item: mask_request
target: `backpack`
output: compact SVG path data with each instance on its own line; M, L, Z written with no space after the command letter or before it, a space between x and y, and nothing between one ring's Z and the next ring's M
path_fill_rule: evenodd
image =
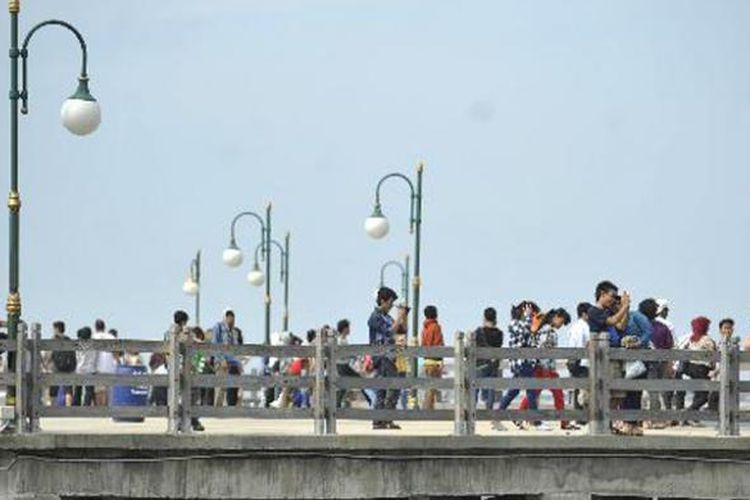
M56 351L52 353L52 361L56 371L63 373L71 373L75 371L77 366L76 351ZM63 336L63 340L70 340L67 336Z

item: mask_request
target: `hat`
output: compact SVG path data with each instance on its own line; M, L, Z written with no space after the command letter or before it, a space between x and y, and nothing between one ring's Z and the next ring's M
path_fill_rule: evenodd
M670 305L668 300L663 298L658 298L660 299L656 299L657 306L657 315L661 314L664 310L669 308L669 304Z

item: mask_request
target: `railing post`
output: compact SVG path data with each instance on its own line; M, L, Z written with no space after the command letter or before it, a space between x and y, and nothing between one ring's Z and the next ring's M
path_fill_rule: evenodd
M31 328L32 339L31 342L31 372L28 379L30 388L28 392L29 396L29 404L28 404L30 419L30 429L31 433L40 431L40 407L42 404L42 399L43 389L39 382L41 373L41 354L40 350L41 332L41 323L32 323Z
M185 342L179 343L179 349L182 353L182 362L180 382L181 404L181 410L180 414L181 428L182 433L190 434L192 431L191 419L192 415L192 396L191 392L192 388L191 380L192 358L193 353L192 334L190 334Z
M466 435L465 394L465 375L464 342L464 333L460 331L456 331L454 339L454 435Z
M610 405L609 380L610 376L609 355L609 338L607 333L598 333L591 336L589 344L589 415L588 422L590 435L610 434Z
M720 371L719 378L720 382L719 397L719 436L739 436L739 383L740 379L739 346L739 340L736 336L727 340L722 339L720 343Z
M333 435L337 434L337 423L336 419L338 398L337 395L338 390L337 385L338 368L336 362L336 353L337 339L335 330L327 330L328 334L327 343L328 347L326 372L327 376L327 382L326 386L327 396L326 429L326 434Z
M179 379L180 377L178 369L179 364L178 361L179 356L177 340L174 333L170 333L168 338L169 346L168 371L169 378L168 393L168 432L171 434L177 434L179 429L178 420L179 416L178 412L179 400Z
M16 397L15 405L16 423L16 434L24 434L26 431L26 410L25 412L26 385L24 379L26 360L26 353L25 349L27 334L27 328L25 323L20 323L17 335L16 356L16 361L15 365L16 371L15 375Z
M477 404L476 361L477 357L476 352L476 330L471 330L467 336L468 346L465 350L465 354L466 362L465 366L466 384L466 435L475 435Z
M325 389L324 342L324 330L321 328L316 336L315 342L315 382L313 398L314 431L315 435L321 435L325 434L325 398L324 393Z

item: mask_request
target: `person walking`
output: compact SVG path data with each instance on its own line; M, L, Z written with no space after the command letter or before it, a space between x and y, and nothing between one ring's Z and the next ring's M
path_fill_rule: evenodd
M361 376L354 367L356 360L356 356L352 357L340 357L337 361L337 372L340 377L350 377L361 378ZM351 332L351 327L349 319L342 319L338 321L336 329L337 339L337 344L341 346L345 346L349 343L348 339ZM348 405L346 398L347 389L339 389L337 392L337 407L341 408ZM372 403L370 397L366 391L362 388L361 393L367 402L369 407Z
M483 322L482 326L478 327L475 332L475 343L477 348L498 348L502 347L504 339L503 331L497 328L497 314L496 309L492 307L487 307L483 313ZM482 359L477 359L476 368L477 377L482 378L496 378L499 374L499 360L491 358L484 358ZM491 388L483 388L479 393L485 404L485 409L492 410L497 399L495 389ZM493 423L493 428L499 429L503 425L498 421Z
M406 315L401 313L396 321L389 315L398 297L395 291L387 287L382 287L377 291L376 306L368 321L369 335L369 343L373 346L395 346L395 336L397 332L406 328L405 321ZM373 364L377 378L394 378L398 376L395 364L395 353L373 355ZM375 410L395 409L399 394L399 389L377 389L376 394ZM374 429L400 429L400 427L391 420L375 420L372 425Z
M540 318L541 326L538 331L537 335L538 339L538 346L541 348L552 349L558 347L558 336L557 331L564 326L570 324L570 315L564 308L558 308L550 311ZM557 359L540 359L534 371L534 378L551 379L558 379L559 375L556 368ZM550 389L553 396L555 410L559 411L563 411L565 407L563 393L561 389ZM561 420L561 430L579 430L578 426L565 420ZM521 402L519 407L522 411L528 409L529 405L528 397L524 397ZM539 390L534 390L537 396L542 392Z
M425 319L423 325L423 329L421 337L421 343L423 347L440 347L444 346L444 340L441 327L438 321L438 311L435 306L431 305L424 308ZM434 357L426 357L424 363L424 371L426 376L430 378L440 379L442 377L443 365L443 361L441 357L432 356ZM435 388L428 388L425 397L423 404L423 408L427 410L434 410L438 390Z
M511 322L508 329L510 335L509 344L510 348L537 348L537 324L531 325L535 317L541 311L536 304L528 299L515 306L511 307ZM533 378L538 359L511 359L511 370L514 378ZM521 390L513 388L507 391L500 402L500 410L506 410ZM529 388L526 392L528 400L528 406L533 410L537 410L537 393ZM516 421L516 426L520 428L527 428L522 422Z

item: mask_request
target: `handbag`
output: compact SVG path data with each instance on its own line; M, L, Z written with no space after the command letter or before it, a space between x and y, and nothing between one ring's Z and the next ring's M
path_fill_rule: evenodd
M625 366L625 379L634 379L639 377L647 372L647 368L644 362L640 360L633 361L628 361Z

